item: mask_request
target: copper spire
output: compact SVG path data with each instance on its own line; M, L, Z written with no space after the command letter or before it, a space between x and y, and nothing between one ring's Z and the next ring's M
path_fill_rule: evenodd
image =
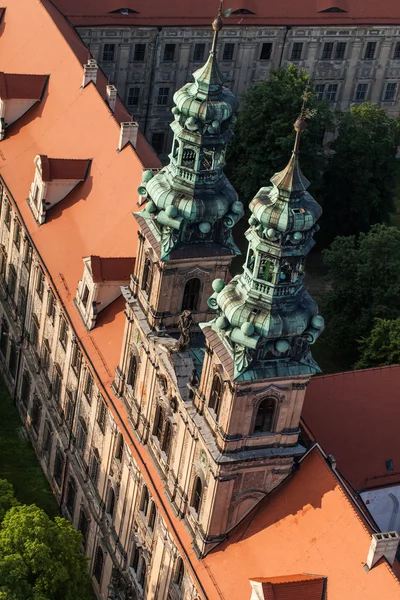
M298 159L301 135L307 126L306 122L304 118L306 114L306 106L308 98L308 85L303 94L303 101L301 111L299 116L294 124L294 130L296 131L296 135L292 155L285 169L277 173L271 178L271 182L278 188L288 192L297 191L302 191L307 189L310 183L303 174L300 167Z
M216 51L216 47L218 35L218 32L223 28L222 9L224 0L220 0L219 8L218 11L217 16L214 20L212 24L212 25L214 32L213 40L211 49L211 53L215 53Z

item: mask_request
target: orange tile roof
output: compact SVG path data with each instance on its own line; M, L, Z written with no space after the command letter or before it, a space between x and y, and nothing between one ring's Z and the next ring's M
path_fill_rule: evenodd
M59 179L84 180L87 176L91 160L87 159L63 159L49 158L45 155L40 155L42 171L42 180L46 182Z
M135 258L104 258L97 256L91 256L90 258L93 280L94 283L99 283L105 281L129 281L131 273L133 274L135 262Z
M48 78L47 75L25 74L5 73L0 71L0 97L2 100L11 99L23 99L40 100L42 96L46 82Z
M231 0L228 5L234 12L225 22L226 26L269 25L321 25L328 26L382 24L398 24L400 16L400 4L393 0L382 2L377 6L376 0L305 0L301 2L294 0L282 0L278 2L265 2L265 0ZM139 0L122 0L118 3L114 0L54 0L55 4L74 26L94 26L109 25L114 27L123 26L208 26L216 14L217 6L215 0L205 0L191 3L189 10L187 0L176 0L172 2ZM126 8L132 11L127 16L115 11ZM323 12L336 7L341 8L343 12ZM242 9L247 10L248 14L234 13Z
M334 455L340 471L356 490L361 490L400 483L400 448L398 426L400 419L400 405L398 394L400 383L400 364L390 367L353 371L313 378L308 386L303 409L302 418L315 439L322 445L325 451ZM386 467L386 460L393 460L393 471L388 471Z
M292 579L295 573L314 574L327 578L327 599L332 600L375 600L380 597L390 600L398 600L400 593L400 583L386 561L382 561L368 573L363 569L370 545L372 531L344 489L336 475L327 464L317 446L300 462L300 470L294 473L279 487L267 497L228 535L226 540L202 560L214 581L218 582L222 599L250 598L249 580L258 577L268 578L278 575Z
M132 190L136 190L144 167L159 166L159 161L140 134L136 152L130 145L118 153L119 120L126 120L126 111L118 100L115 118L103 100L105 93L105 78L99 73L97 85L90 84L81 90L82 65L87 59L87 52L74 31L48 0L11 0L0 36L0 70L50 74L45 97L17 122L10 126L0 146L0 172L15 201L20 215L43 262L43 266L69 319L70 324L81 345L117 423L170 531L202 598L242 599L250 594L249 580L252 576L289 575L301 572L314 572L328 577L331 600L350 597L354 600L371 600L379 594L387 600L398 598L398 584L384 560L367 575L361 566L369 547L369 533L331 472L316 452L311 453L295 476L262 504L228 536L228 541L203 560L198 559L191 545L191 539L183 521L177 518L165 497L163 482L146 449L135 441L122 400L113 395L110 388L119 358L125 322L124 300L121 296L100 313L94 330L87 332L73 303L77 284L83 273L83 256L121 257L134 256L136 251L137 227L131 213L136 209ZM25 200L34 174L34 158L37 154L92 159L89 177L52 209L45 224L38 226ZM21 53L21 38L25 46Z
M326 582L326 578L318 576L305 574L286 576L267 578L256 578L251 580L262 584L264 600L325 600Z

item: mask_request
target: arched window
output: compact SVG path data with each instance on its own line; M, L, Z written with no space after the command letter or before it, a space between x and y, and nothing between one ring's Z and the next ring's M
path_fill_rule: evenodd
M259 405L256 417L254 429L254 433L259 432L270 432L273 424L273 419L275 411L275 400L272 398L265 398Z
M127 378L127 384L134 388L136 380L137 372L137 359L136 357L133 353L130 358L128 371Z
M176 140L174 141L173 152L173 158L177 159L178 158L179 150L179 144L178 140Z
M103 552L100 546L98 546L96 552L94 563L93 572L93 574L98 583L100 584L101 582L103 570L104 558Z
M113 516L115 507L115 494L113 489L110 485L108 494L106 511L107 513L110 517L112 520Z
M149 512L148 525L151 531L153 531L155 523L156 515L156 508L154 502L151 502L150 510Z
M193 149L189 148L184 148L183 150L182 157L182 161L181 163L183 167L185 167L193 169L195 165L196 155L195 151Z
M124 443L122 434L120 432L117 437L115 448L115 453L114 455L117 460L121 461L123 456Z
M191 502L191 505L198 514L200 512L203 490L203 486L201 481L199 477L196 477L194 484Z
M132 552L131 561L130 565L133 570L135 573L137 572L140 555L140 551L136 544Z
M198 308L199 300L199 296L201 284L200 280L197 278L192 278L187 281L185 285L183 296L182 307L182 311L187 310L196 311Z
M151 290L152 285L153 273L153 266L152 262L149 257L145 261L142 279L142 283L141 287L146 293L149 298Z
M156 411L154 426L153 435L155 435L161 444L162 438L162 434L164 422L164 412L162 408L163 407L157 406Z
M141 587L144 589L144 587L146 579L146 574L147 570L145 561L142 557L142 562L139 576L138 581Z
M172 437L172 428L171 421L167 420L165 428L163 440L162 445L162 450L164 451L168 458L170 453Z
M149 503L149 494L146 486L144 484L143 488L141 501L140 505L140 509L146 516L147 512Z
M222 394L222 382L220 376L216 374L213 379L211 391L210 395L209 404L208 403L209 408L213 409L218 419L221 404Z
M177 565L175 571L174 582L177 586L180 590L181 589L184 575L184 564L181 558L178 558Z

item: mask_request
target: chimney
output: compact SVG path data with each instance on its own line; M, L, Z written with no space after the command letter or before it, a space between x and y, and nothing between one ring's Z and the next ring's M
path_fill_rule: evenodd
M133 121L129 122L121 122L120 136L118 148L120 152L129 141L132 144L134 148L136 148L138 131L139 126L137 122Z
M84 65L84 71L82 85L83 89L91 80L96 85L98 67L97 64L96 60L92 59L89 59L87 63L87 64Z
M367 568L372 569L379 560L384 556L391 566L393 565L395 558L400 538L399 534L395 531L390 532L373 534L371 543L367 559Z
M117 88L113 85L107 85L106 88L106 96L108 104L111 110L114 111L117 97Z

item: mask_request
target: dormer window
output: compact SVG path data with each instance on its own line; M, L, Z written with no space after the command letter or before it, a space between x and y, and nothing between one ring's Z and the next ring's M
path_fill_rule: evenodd
M42 99L48 77L47 75L11 74L0 72L0 117L2 124L0 128L0 139L3 139L5 135L5 128L9 126L25 114L34 104Z
M127 284L134 269L134 258L105 258L97 256L91 256L84 259L84 271L82 279L79 282L75 302L77 308L81 315L83 321L88 330L92 329L95 325L98 314L108 306L121 295L121 286Z
M34 178L29 195L28 202L36 220L39 225L45 222L47 212L67 196L79 183L84 181L88 175L91 161L88 159L57 159L49 158L45 155L37 155L34 160L36 168Z

